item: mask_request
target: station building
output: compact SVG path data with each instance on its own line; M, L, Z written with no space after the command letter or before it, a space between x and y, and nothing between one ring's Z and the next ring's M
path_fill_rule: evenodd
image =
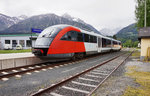
M138 38L141 42L141 54L140 58L141 60L150 59L150 27L145 27L140 29L138 34Z
M11 35L0 35L0 50L6 49L5 48L5 46L6 44L11 46L12 49L16 49L16 45L21 45L23 49L29 49L33 46L34 46L36 38L37 38L37 35L30 36L32 35L30 34L15 34ZM31 36L33 38L32 42L32 46L31 43Z

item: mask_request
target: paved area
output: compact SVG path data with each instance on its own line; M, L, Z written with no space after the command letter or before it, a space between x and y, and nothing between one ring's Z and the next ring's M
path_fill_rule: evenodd
M16 53L4 54L0 54L0 60L7 59L21 58L30 57L34 57L34 53L33 55L30 51L29 53Z
M86 69L90 67L101 63L102 61L107 60L107 59L112 57L118 53L116 52L117 53L106 54L102 56L94 57L96 58L91 58L87 60L81 61L83 62L78 62L69 64L62 66L58 66L54 68L45 70L42 70L38 72L36 72L25 74L20 77L14 77L7 79L9 80L3 81L1 79L0 84L0 96L28 96L35 91L41 90L42 89L46 87L64 79L64 78L68 78L69 76L74 75L77 73L81 72L81 71Z

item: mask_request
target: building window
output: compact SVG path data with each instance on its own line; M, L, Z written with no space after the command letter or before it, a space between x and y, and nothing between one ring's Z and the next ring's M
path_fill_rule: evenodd
M26 40L26 45L27 47L31 47L31 41L30 40Z
M17 43L17 40L12 40L12 47L16 47Z
M24 40L19 40L19 43L23 48L25 44L24 45Z
M10 40L5 40L5 44L10 44Z

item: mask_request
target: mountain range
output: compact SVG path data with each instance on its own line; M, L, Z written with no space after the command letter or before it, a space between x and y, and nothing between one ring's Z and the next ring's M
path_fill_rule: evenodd
M91 25L85 22L79 18L77 18L73 17L68 14L63 14L65 15L60 16L53 14L46 14L38 15L30 17L28 17L24 15L17 17L13 17L7 16L3 14L0 14L0 34L24 34L29 33L31 32L31 28L45 29L47 27L58 24L67 24L75 26L85 30L92 31L96 33L101 34L105 36L111 36L116 35L116 37L124 43L127 40L131 39L133 41L137 41L138 34L137 30L137 26L136 28L135 23L127 26L121 29L120 27L113 29L107 29L107 28L100 30L100 32Z
M100 30L101 34L103 34L105 36L112 36L118 33L122 28L123 27L120 27L112 29L108 28L104 28Z
M13 17L7 16L3 14L0 14L0 31L1 31L8 28L13 25L16 24L21 21L27 19L27 16L23 15L22 15L18 17Z
M138 41L138 33L137 28L135 23L134 23L132 24L131 24L125 27L119 31L116 35L116 37L124 43L126 42L126 40Z
M6 22L8 23L4 23L0 24L4 26L1 26L0 31L1 29L0 34L24 34L29 33L31 32L31 28L45 29L45 28L53 25L62 24L67 24L75 26L85 30L92 31L96 32L94 33L99 33L100 35L100 32L91 25L86 23L82 20L78 18L75 18L67 14L65 14L61 16L60 16L53 14L43 14L41 15L34 16L27 18L22 19L15 17L11 17L4 15L6 19L4 19L0 17L0 22L1 20Z

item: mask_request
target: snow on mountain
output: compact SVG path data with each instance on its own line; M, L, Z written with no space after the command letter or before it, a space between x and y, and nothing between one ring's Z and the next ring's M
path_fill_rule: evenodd
M12 17L2 14L0 14L0 31L6 29L15 24L16 24L21 21L27 18L25 15L18 18L19 17Z
M119 27L117 28L111 29L105 28L101 30L100 31L102 35L107 36L112 36L118 33L122 28L123 27Z
M20 20L24 20L28 18L26 15L23 15L16 17Z
M60 24L67 24L75 26L80 28L84 30L87 30L91 32L91 31L99 34L101 33L97 30L91 25L87 23L86 23L82 20L78 18L75 18L69 15L58 16L58 15L51 13L47 14L43 14L30 17L29 18L22 21L16 24L15 24L8 28L2 31L0 31L0 34L16 34L23 33L21 34L26 33L30 33L32 27L33 28L44 29L50 26Z
M64 14L60 17L62 17L71 21L77 22L82 24L88 27L88 29L91 29L89 30L88 31L92 30L90 31L92 31L96 33L101 34L101 32L100 32L91 25L85 22L79 18L73 17L67 13ZM86 30L86 29L85 28L85 30Z
M63 14L61 17L62 17L72 21L78 22L84 24L86 24L84 21L79 18L73 17L67 13Z

